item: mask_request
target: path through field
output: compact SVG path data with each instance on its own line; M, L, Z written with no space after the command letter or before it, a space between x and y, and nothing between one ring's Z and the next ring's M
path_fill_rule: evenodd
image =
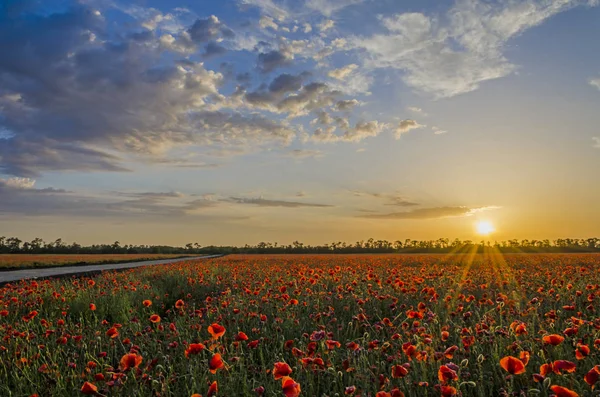
M4 271L0 272L0 285L25 279L29 279L55 277L62 277L81 274L98 273L106 270L125 269L143 266L159 265L173 263L189 260L214 258L222 255L207 255L205 256L143 261L125 263L107 264L68 266L63 266L51 268L26 269L18 270Z

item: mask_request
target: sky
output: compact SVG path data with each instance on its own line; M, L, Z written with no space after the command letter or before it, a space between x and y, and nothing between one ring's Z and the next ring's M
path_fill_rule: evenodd
M0 222L0 235L73 241L85 244L117 241L135 244L255 244L262 241L289 243L296 240L311 244L339 241L455 238L479 240L474 224L485 219L496 228L487 240L600 237L600 40L600 4L598 0L433 1L429 0L127 0L4 0L0 6Z

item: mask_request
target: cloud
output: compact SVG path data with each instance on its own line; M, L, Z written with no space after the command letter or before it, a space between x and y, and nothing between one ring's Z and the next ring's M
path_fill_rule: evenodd
M291 54L287 52L278 50L274 50L264 53L259 53L257 61L257 68L263 73L269 73L278 68L285 67L291 65L293 58Z
M365 0L307 0L304 6L312 10L319 12L328 17L332 16L335 13L347 7L361 3Z
M272 0L240 0L240 4L243 6L256 7L260 9L262 13L273 17L279 21L283 21L289 17L289 11L285 7L278 5Z
M323 152L319 150L310 150L300 149L296 149L289 152L288 151L288 155L298 159L311 158L323 157Z
M426 219L436 219L450 217L458 217L471 216L476 213L489 210L495 209L500 207L487 207L469 208L464 206L454 207L450 207L435 207L414 209L410 211L379 214L361 215L360 217L372 219L411 219L415 220Z
M259 22L259 26L264 29L270 28L274 30L278 30L279 28L278 24L271 17L263 15L260 19Z
M228 28L215 16L211 15L210 17L203 19L197 19L191 27L187 31L193 41L197 43L202 43L217 39L222 36L230 38L235 34Z
M420 114L424 116L428 115L427 114L422 108L416 107L407 107L407 111L408 110L412 112Z
M358 68L358 65L354 64L350 64L338 69L334 69L328 72L328 76L334 78L338 80L344 80L353 72Z
M175 148L193 145L214 146L215 150L256 147L276 140L285 146L296 136L297 128L286 121L268 117L259 110L300 115L333 104L339 94L319 84L301 85L309 74L281 76L273 81L269 92L278 99L264 108L244 102L243 89L229 96L221 94L220 89L236 72L223 69L223 73L207 69L203 63L174 56L171 52L197 51L197 43L204 43L204 58L218 55L231 45L233 34L216 16L196 20L178 31L173 27L180 21L173 21L167 34L160 23L149 30L141 26L150 16L157 21L157 12L130 11L140 25L130 22L122 35L106 34L107 21L104 15L84 5L79 5L60 13L39 15L3 14L0 18L0 44L4 50L0 65L0 173L34 178L46 171L101 171L124 172L130 170L122 164L139 161L183 167L211 167L204 162L174 161L168 157ZM270 71L291 61L293 55L286 50L261 55L262 71ZM240 81L248 82L252 76L241 72Z
M596 88L600 90L600 78L589 79L589 84Z
M203 59L204 58L210 58L221 55L225 54L227 51L226 47L221 46L215 42L211 41L205 46L204 51L202 54Z
M593 147L596 148L600 148L600 137L592 137L592 139L595 143Z
M310 203L298 202L294 201L276 200L271 200L260 198L248 198L230 197L227 201L235 203L240 204L254 205L262 207L282 207L289 208L312 207L323 208L328 207L332 207L331 205Z
M447 131L445 130L443 130L436 126L433 126L432 129L433 130L435 135L439 135L447 133Z
M317 26L321 32L325 32L331 29L335 26L335 21L328 19L330 20L325 20L319 24Z
M515 71L517 67L506 59L503 50L508 40L539 24L554 15L579 5L595 3L576 0L549 1L545 0L530 0L496 3L473 0L458 0L446 14L441 16L429 16L422 13L404 13L380 18L386 33L363 37L357 36L349 39L349 46L364 51L364 66L368 68L389 68L403 70L403 80L411 87L439 98L448 97L476 90L482 82L503 77Z
M388 206L409 207L421 205L418 203L410 200L404 196L399 194L375 193L370 192L366 192L354 190L350 192L357 197L366 197L373 198L386 201L384 205Z
M407 120L402 120L398 125L395 130L395 135L396 139L398 139L404 134L410 131L410 130L417 129L425 127L425 126L420 124L414 120L410 119L405 119Z

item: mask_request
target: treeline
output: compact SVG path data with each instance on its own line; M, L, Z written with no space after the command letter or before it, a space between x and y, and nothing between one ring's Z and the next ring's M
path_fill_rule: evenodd
M371 239L359 241L355 243L335 242L329 244L310 246L297 241L287 245L281 245L277 243L263 242L255 245L233 246L202 246L198 243L189 243L184 246L140 245L123 244L117 241L111 244L99 244L84 246L74 242L69 244L60 239L50 242L46 242L40 238L36 238L31 241L24 241L16 237L8 237L0 236L0 253L33 254L188 254L192 255L207 254L233 254L237 253L248 254L271 253L275 254L298 253L436 253L463 252L482 252L492 249L505 253L580 252L600 252L600 238L579 239L531 240L484 241L477 241L441 238L434 240L413 240L409 239L392 241Z

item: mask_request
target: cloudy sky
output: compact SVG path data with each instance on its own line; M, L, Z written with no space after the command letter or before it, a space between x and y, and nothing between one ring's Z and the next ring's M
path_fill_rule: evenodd
M7 0L0 5L0 234L82 242L241 244L265 241L319 243L368 239L477 238L472 224L485 218L498 229L489 239L580 237L600 236L600 40L600 5L598 0L455 0L224 0L220 1L124 0Z

